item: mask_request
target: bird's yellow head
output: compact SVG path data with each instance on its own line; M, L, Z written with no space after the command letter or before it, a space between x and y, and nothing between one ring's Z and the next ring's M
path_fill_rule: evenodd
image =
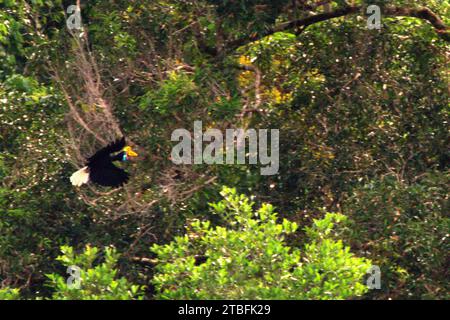
M122 150L126 153L127 157L136 157L139 155L135 152L134 152L130 146L127 146Z

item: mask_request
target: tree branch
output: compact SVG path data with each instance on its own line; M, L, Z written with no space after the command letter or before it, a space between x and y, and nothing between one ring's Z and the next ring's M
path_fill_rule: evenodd
M242 46L255 41L272 34L300 27L306 28L307 26L332 19L362 12L365 7L361 6L348 6L329 12L327 12L284 23L269 29L262 33L255 34L232 41L227 44L227 51L232 51ZM435 29L438 34L446 41L450 42L450 35L448 32L448 28L438 15L426 7L422 8L385 7L382 14L386 16L399 17L412 17L421 19L429 22Z

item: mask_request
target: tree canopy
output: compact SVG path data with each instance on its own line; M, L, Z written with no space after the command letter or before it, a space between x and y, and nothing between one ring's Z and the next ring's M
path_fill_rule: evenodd
M449 80L450 0L222 0L90 1L0 0L0 299L226 299L272 298L277 299L448 299L449 155ZM175 164L171 158L171 133L180 127L192 132L195 120L202 120L204 128L279 129L279 173L261 176L259 164ZM70 184L69 175L84 166L86 157L123 135L140 156L124 165L131 176L125 187L112 189L91 184L77 189ZM79 265L85 280L76 291L67 287L67 266ZM366 288L367 270L372 264L380 267L382 279L381 289ZM371 4L381 8L381 28L369 29L367 9ZM71 28L77 10L67 10L72 4L80 11L80 28Z

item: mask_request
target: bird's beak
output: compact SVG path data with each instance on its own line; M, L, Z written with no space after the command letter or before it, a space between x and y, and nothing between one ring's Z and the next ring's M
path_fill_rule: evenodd
M137 157L138 155L137 153L132 150L130 146L126 146L128 147L125 147L125 151L127 155L127 156L132 157Z

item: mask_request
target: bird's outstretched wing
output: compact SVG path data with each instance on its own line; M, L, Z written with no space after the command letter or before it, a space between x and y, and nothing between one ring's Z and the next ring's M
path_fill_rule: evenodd
M104 158L108 158L109 154L121 151L125 146L126 145L125 138L126 137L122 137L122 138L115 141L111 143L105 147L99 150L93 155L87 159L88 163L93 163Z
M127 182L129 178L129 174L122 169L117 167L113 163L108 163L101 166L96 166L90 170L90 174L89 177L91 181L99 185L113 187L117 187L121 186Z

